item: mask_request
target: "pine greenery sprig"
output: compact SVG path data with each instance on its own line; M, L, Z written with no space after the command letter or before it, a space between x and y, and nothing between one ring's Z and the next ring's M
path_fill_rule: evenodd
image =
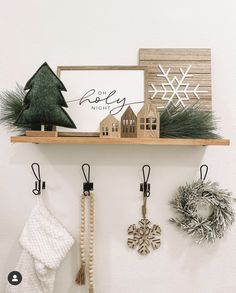
M23 107L23 101L26 94L26 93L23 88L23 87L18 84L17 83L15 90L6 90L0 93L0 123L12 131L23 131L29 128L21 125L20 126L15 124L15 122L21 111Z
M216 124L217 120L215 117L213 112L207 111L200 111L199 106L196 104L186 108L183 110L170 104L161 114L160 117L160 138L193 138L216 139L221 137L216 133L217 129L217 125Z

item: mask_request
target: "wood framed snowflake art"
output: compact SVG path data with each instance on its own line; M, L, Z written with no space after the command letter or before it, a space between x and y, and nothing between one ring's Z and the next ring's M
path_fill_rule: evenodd
M190 105L198 104L200 109L204 111L211 111L212 107L211 82L211 49L139 49L139 64L148 67L148 96L151 100L157 106L159 110L164 109L171 104L172 105L179 109L183 109Z

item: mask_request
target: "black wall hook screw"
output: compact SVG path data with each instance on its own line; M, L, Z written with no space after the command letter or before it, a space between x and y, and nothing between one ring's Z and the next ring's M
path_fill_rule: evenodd
M201 165L200 170L200 178L202 182L204 182L206 178L208 173L208 169L209 169L207 165L206 164L202 164L204 165ZM204 171L203 170L205 167L205 172L203 176L203 173Z
M84 195L90 195L90 191L93 191L93 182L90 182L90 165L88 163L84 163L82 166L82 169L84 177L86 182L83 183L83 191ZM86 177L85 167L87 167L88 171Z
M144 182L140 184L140 191L142 191L145 197L149 197L150 195L150 184L148 182L150 174L151 169L150 165L147 165L147 164L142 167L143 177ZM146 177L145 171L145 167L147 170L147 175Z
M40 165L37 163L32 163L31 166L31 168L35 176L37 181L35 181L35 187L32 191L34 195L40 195L41 193L41 189L45 189L46 187L46 183L45 181L41 181Z

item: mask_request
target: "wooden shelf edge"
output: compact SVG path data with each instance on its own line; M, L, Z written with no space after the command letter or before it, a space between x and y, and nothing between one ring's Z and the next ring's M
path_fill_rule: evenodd
M230 145L230 139L189 139L157 138L109 138L87 137L38 137L16 136L11 136L11 143L25 143L48 144L97 144L108 145L112 144L117 145L173 145L180 145L185 146L187 145L192 146L223 145Z

